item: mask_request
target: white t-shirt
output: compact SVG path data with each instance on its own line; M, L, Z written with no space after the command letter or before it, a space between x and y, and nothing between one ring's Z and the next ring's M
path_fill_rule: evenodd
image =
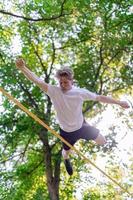
M84 118L83 120L82 108L83 102L87 100L96 100L97 94L93 93L86 89L74 87L66 92L63 92L61 88L57 86L52 85L48 85L48 89L47 93L51 100L57 113L57 118L59 122L60 128L67 132L72 132L81 128L83 123Z

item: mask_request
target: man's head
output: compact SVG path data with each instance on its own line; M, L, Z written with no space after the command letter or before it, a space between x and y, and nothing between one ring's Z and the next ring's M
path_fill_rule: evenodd
M73 84L73 72L70 68L66 67L65 67L61 69L60 69L56 72L56 76L59 81L60 86L63 91L66 91L71 89Z

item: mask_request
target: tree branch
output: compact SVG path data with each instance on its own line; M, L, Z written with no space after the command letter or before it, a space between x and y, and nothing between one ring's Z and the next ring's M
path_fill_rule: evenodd
M44 70L44 73L46 71L46 67L44 65L41 57L38 52L38 47L36 44L36 48L33 44L32 46L32 40L30 37L31 43L32 47L33 45L34 52L38 59L41 65L43 70ZM37 39L38 45L40 41L39 40L39 36L38 38L39 33L38 33L36 28L33 26L33 29L37 37L35 37L36 41ZM29 22L29 28L31 29L32 28ZM31 33L32 35L32 32Z
M33 137L30 137L23 151L23 152L20 153L16 155L12 155L5 160L0 162L0 164L4 164L8 161L10 161L14 158L19 156L19 158L16 163L15 166L19 161L20 159L24 159L22 158L24 157L29 145L32 138Z
M95 76L95 82L97 80L100 73L101 68L103 64L103 57L102 53L103 49L103 44L101 44L99 53L100 57L100 62Z
M27 174L28 176L32 174L44 161L45 160L41 160L37 165L35 165L33 169L29 171L26 172L26 176Z
M28 96L30 104L32 104L30 105L35 107L35 110L36 108L39 112L39 110L38 106L35 101L32 97L32 96L28 90L28 89L24 87L22 83L19 82L19 84L21 88L24 92L26 95L27 96Z
M14 166L16 167L16 166L20 159L23 161L23 159L27 150L29 145L32 138L33 137L30 137L26 145L25 146L24 151L23 149L23 153L22 151L18 160L17 160Z
M93 108L93 106L97 104L99 102L94 101L92 105L88 107L83 111L83 115L87 114L85 113L87 112Z
M64 9L64 5L66 1L67 0L64 0L61 5L61 7L59 15L54 15L51 17L36 18L27 17L15 14L4 10L0 10L0 13L11 16L13 17L22 19L28 21L32 21L36 22L43 21L49 21L58 19L67 15L73 14L71 13L70 13L66 14L68 13L63 13Z
M49 79L50 76L53 68L53 66L55 59L55 46L53 41L52 43L52 47L53 51L52 58L52 62L51 63L49 72L46 78L46 79ZM47 81L48 81L49 80L47 80Z
M75 46L78 44L80 44L80 43L88 41L88 37L87 39L78 40L76 39L72 44L63 46L61 47L55 48L55 50L61 50L71 47L72 45Z
M34 48L34 52L38 59L44 71L45 71L46 68L45 67L40 56L38 52L39 51Z
M1 161L0 160L0 164L4 164L9 161L16 157L20 156L24 153L22 152L16 155L12 155L6 159ZM19 157L19 159L20 159L20 158Z

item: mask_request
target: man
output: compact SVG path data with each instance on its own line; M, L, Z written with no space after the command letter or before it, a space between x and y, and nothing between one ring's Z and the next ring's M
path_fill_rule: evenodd
M59 86L57 86L51 85L46 83L38 77L26 67L25 61L22 59L17 59L16 63L16 67L22 71L25 76L39 86L41 90L45 92L50 97L55 109L57 113L57 117L59 122L60 128L60 133L62 137L72 145L73 145L80 139L91 140L95 140L96 144L103 145L106 143L105 137L101 135L98 129L89 125L89 124L85 122L82 112L82 106L84 101L89 100L112 104L116 104L122 107L123 108L129 108L128 102L116 100L110 97L105 96L101 95L98 95L87 90L82 88L78 88L73 86L73 74L72 70L68 68L64 68L57 71L56 76L59 82ZM63 142L63 146L62 155L63 156L66 169L69 175L73 175L73 171L69 158L69 154L71 153L71 149L65 144Z

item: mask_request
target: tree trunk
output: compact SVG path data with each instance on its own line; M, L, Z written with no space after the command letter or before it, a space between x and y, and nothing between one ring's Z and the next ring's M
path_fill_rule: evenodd
M47 185L49 194L50 200L59 200L59 189L60 175L60 171L61 155L61 149L56 156L53 161L54 161L54 167L52 164L51 159L52 161L51 149L48 143L47 130L43 129L42 129L39 134L39 136L41 140L43 143L44 158L44 162L46 170Z
M55 183L54 180L51 185L51 183L47 183L48 190L49 192L50 200L59 200L59 183Z
M60 175L60 171L61 155L61 149L56 156L56 160L54 160L55 164L51 170L47 169L48 165L48 163L47 159L45 165L47 165L46 169L47 185L49 193L50 199L51 200L59 200L59 191ZM51 172L53 172L52 175L51 177ZM49 158L49 153L47 155Z

